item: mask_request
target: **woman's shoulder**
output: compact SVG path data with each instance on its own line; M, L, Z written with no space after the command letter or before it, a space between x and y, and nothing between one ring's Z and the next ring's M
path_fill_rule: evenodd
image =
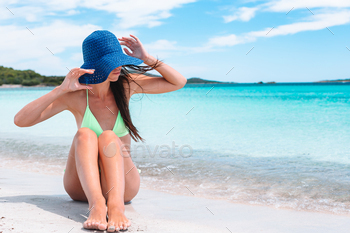
M84 111L84 110L86 106L86 89L82 89L82 90L71 92L64 93L62 97L63 99L66 103L69 111L73 113L75 115L80 112ZM84 101L85 99L85 103Z

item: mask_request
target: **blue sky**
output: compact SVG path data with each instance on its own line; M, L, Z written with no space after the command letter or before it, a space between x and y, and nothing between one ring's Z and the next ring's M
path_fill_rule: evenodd
M187 78L198 77L205 79L245 83L262 81L291 82L306 82L330 79L343 79L350 78L350 27L350 0L298 0L252 1L231 1L209 0L205 1L187 0L132 0L104 0L100 1L82 0L55 0L51 1L37 0L9 1L0 1L0 30L1 36L0 51L0 65L17 69L31 69L44 75L66 75L69 69L82 66L83 60L81 45L84 39L95 30L106 29L114 33L117 37L135 35L139 38L149 53L176 69Z

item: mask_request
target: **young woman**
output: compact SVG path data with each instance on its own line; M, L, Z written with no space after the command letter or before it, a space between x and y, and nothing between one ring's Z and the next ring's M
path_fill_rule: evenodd
M72 199L78 201L87 201L89 205L89 216L82 226L87 229L106 230L110 232L127 229L131 224L124 214L124 203L132 200L139 191L140 183L139 173L125 147L130 147L131 137L136 141L141 138L131 120L128 105L132 95L138 93L158 94L174 91L183 87L188 80L176 70L147 53L140 40L135 36L118 38L121 42L110 32L105 30L98 30L89 35L83 43L84 64L79 68L72 69L61 84L48 93L24 106L15 116L14 123L20 127L29 127L46 120L64 110L69 110L75 117L78 129L71 146L64 175L64 188ZM155 68L163 77L151 77L142 74ZM126 55L122 52L121 45L127 46L131 51L124 48ZM125 68L129 68L139 71L131 73ZM148 66L137 66L142 62Z

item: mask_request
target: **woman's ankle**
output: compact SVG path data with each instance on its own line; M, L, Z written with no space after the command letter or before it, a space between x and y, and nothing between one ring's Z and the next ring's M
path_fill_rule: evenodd
M106 203L106 201L104 197L102 196L103 197L95 198L94 199L90 201L90 200L88 201L89 205L89 208L92 208L92 206L101 205L105 205Z
M112 199L109 198L107 202L107 207L110 209L117 210L124 213L125 209L125 206L123 201Z

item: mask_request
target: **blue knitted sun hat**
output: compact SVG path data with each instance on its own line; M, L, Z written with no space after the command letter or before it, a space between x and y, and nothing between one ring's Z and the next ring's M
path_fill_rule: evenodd
M82 45L84 64L79 68L90 69L95 69L94 74L88 74L86 73L79 77L79 82L85 84L96 84L104 82L108 77L111 72L116 68L123 65L140 65L143 61L143 60L133 57L127 55L123 53L122 48L116 36L112 33L106 30L97 30L92 33L84 40Z

